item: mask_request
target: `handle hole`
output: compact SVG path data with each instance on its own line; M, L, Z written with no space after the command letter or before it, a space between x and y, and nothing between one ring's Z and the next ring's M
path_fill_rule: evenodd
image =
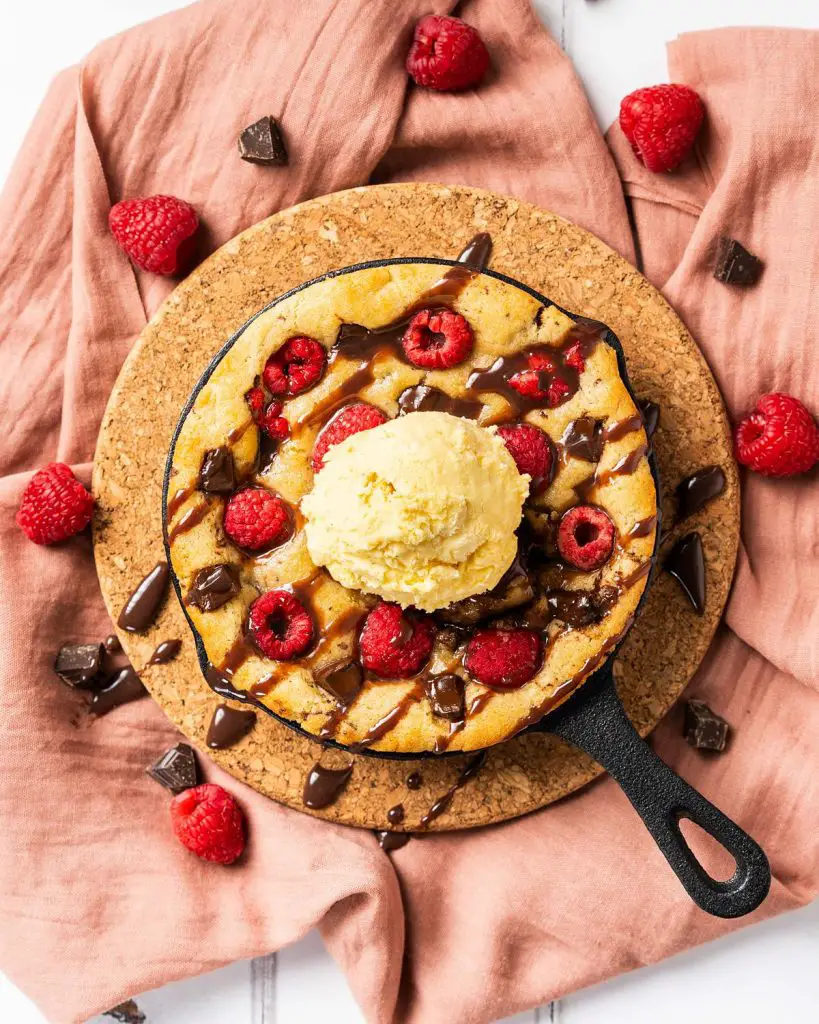
M685 814L679 814L678 825L681 835L690 852L714 881L725 882L733 878L737 869L737 862L732 854L709 832Z

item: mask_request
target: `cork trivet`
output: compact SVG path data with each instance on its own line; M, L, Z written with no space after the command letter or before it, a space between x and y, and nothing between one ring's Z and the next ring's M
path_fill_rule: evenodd
M738 542L739 492L726 415L713 378L689 333L656 290L632 267L594 236L550 213L512 199L475 189L409 184L357 189L314 200L273 216L231 240L180 284L144 331L123 367L104 416L95 460L94 487L99 509L95 527L95 555L104 599L114 620L134 586L164 554L161 533L161 484L170 438L184 403L210 360L237 328L276 296L329 270L368 260L397 256L454 257L476 231L488 231L494 240L491 267L531 286L569 310L605 321L622 340L635 393L661 405L661 424L654 441L665 491L665 523L671 523L673 489L684 475L710 464L721 464L728 478L725 493L677 531L701 530L707 561L707 602L704 616L694 614L673 578L660 572L615 665L619 691L640 733L647 734L677 699L707 650L727 598ZM585 755L550 735L521 736L492 749L482 770L455 795L449 810L429 826L441 830L486 825L538 809L588 783L601 769ZM201 677L188 627L172 591L155 623L145 635L119 634L125 649L154 698L183 733L203 751L208 723L219 700ZM457 778L467 758L392 761L356 756L351 782L337 803L315 814L330 820L360 827L386 828L386 811L400 801L407 810L402 828L410 830ZM330 768L348 763L351 755L327 751L261 712L255 728L235 747L207 754L237 778L280 802L301 810L304 779L317 759ZM145 667L159 641L181 637L182 653L169 664ZM423 776L420 789L409 791L404 780L415 769Z

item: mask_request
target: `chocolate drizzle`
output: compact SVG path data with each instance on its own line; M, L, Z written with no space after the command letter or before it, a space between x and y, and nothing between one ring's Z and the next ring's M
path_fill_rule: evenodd
M166 592L169 578L169 567L167 562L159 561L148 575L142 579L137 587L129 597L118 618L117 625L128 632L142 632L152 624Z
M144 696L147 692L141 680L131 665L127 665L116 673L109 683L102 689L93 694L90 704L90 710L93 714L102 715L121 705L132 701Z
M403 390L398 398L399 415L405 415L414 412L425 412L429 411L442 412L455 416L467 419L478 419L484 406L482 402L465 399L461 399L450 396L437 388L422 383Z
M308 775L303 792L303 802L306 807L316 810L329 806L337 800L347 785L351 776L353 768L353 764L341 769L332 769L323 767L319 764L315 764Z
M428 811L421 819L419 825L419 829L426 829L434 821L447 811L456 793L471 779L479 772L486 759L486 752L481 752L468 760L454 784L440 797L436 799Z
M173 660L178 654L182 645L182 641L178 639L169 639L160 643L151 656L148 663L149 665L164 664Z
M418 771L413 772L407 777L406 782L407 788L412 791L420 789L423 781L421 774Z
M651 439L656 431L660 420L660 408L658 404L645 398L637 403L642 415L645 431L648 438Z
M399 803L388 810L387 815L388 822L392 825L399 825L405 820L405 810L402 804Z
M415 686L402 697L399 703L377 721L357 743L351 745L350 749L357 751L367 749L380 740L396 727L396 726L422 698L424 694L423 682L416 682Z
M625 535L626 539L635 539L650 536L656 527L657 521L657 515L652 515L636 522L632 526Z
M412 837L410 833L404 832L396 832L381 830L377 830L375 834L378 840L379 847L386 853L392 852L406 846Z
M188 532L200 523L208 513L211 507L208 501L204 500L191 507L180 519L178 523L168 531L168 544L172 545L178 537Z
M491 236L485 232L480 232L473 237L457 257L458 262L464 263L476 271L482 271L487 265L491 256L492 246Z
M706 587L705 564L703 548L700 534L695 531L686 535L676 543L664 562L664 569L677 580L695 611L700 615L704 614Z
M256 712L232 708L225 704L220 704L214 711L208 730L206 740L207 746L212 749L222 749L232 746L244 737L253 727L256 723Z
M258 706L259 702L251 692L237 689L226 675L212 664L209 664L204 674L207 683L214 692L225 699L234 700L239 702Z
M725 474L720 466L712 465L699 470L683 479L678 485L675 491L677 502L677 522L681 522L697 513L711 501L723 493L726 482Z
M635 472L648 450L648 443L642 443L621 458L614 466L607 470L597 472L577 484L574 489L581 501L587 501L592 492L599 487L603 486L616 477L630 475Z
M569 423L560 441L561 448L566 455L592 463L599 462L603 449L604 439L602 422L592 417L586 416L577 419Z
M172 520L183 503L197 490L193 485L177 490L167 503L167 517L168 521Z

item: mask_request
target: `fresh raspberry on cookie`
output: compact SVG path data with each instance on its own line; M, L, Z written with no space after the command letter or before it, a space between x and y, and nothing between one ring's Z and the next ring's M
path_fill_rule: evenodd
M253 421L257 426L261 425L264 414L266 402L265 392L261 386L256 384L245 393L245 399L250 410Z
M315 627L311 614L292 592L281 589L267 592L255 600L250 608L248 630L253 643L268 658L278 661L288 661L300 657L309 649L314 639Z
M573 390L569 383L558 374L558 363L552 355L542 350L536 350L527 356L528 369L519 372L511 376L508 383L515 390L524 397L550 408L557 407L570 397Z
M619 118L620 126L638 159L652 172L669 172L679 166L692 150L704 119L705 110L699 95L688 86L676 84L664 84L656 86L638 89L624 98L621 104Z
M491 687L499 689L515 689L522 686L535 676L542 662L542 645L539 633L526 629L510 629L490 628L477 631L469 641L464 658L464 667L474 679Z
M560 521L557 534L557 545L560 556L571 565L584 571L593 571L602 567L610 558L614 547L615 537L615 529L612 521L605 511L597 506L585 505L578 505L565 512Z
M402 339L402 346L407 359L414 365L428 369L447 369L464 361L472 350L474 343L473 330L464 316L449 310L427 310L419 312L413 316Z
M581 373L585 370L585 359L583 353L583 342L579 339L576 340L566 349L563 357L565 365L572 367L576 372Z
M754 411L742 419L735 429L735 449L738 462L759 474L772 477L784 477L808 472L819 460L819 427L808 409L798 399L783 393L771 393L761 396Z
M16 517L17 524L32 542L42 545L49 545L63 541L83 530L90 521L94 506L94 499L66 464L52 463L35 473L25 488Z
M516 423L499 426L497 432L504 442L520 473L529 475L531 479L530 494L535 494L543 490L551 482L555 460L554 448L550 439L542 430L528 423Z
M195 209L188 203L169 195L156 195L149 197L123 200L112 207L109 213L109 226L119 246L136 265L149 272L165 276L172 275L185 268L194 252L194 238L199 222Z
M246 487L233 494L228 501L224 517L225 534L239 547L251 551L266 550L277 546L287 540L292 531L292 519L288 507L280 497L261 487Z
M311 458L312 470L317 473L323 468L325 455L330 448L356 433L382 425L389 419L384 412L376 407L364 402L357 402L343 408L332 417L317 436Z
M396 604L382 602L368 614L359 638L359 647L362 663L365 668L384 678L406 678L416 674L429 658L437 630L432 619L428 616L420 613L409 614Z
M233 796L220 786L210 783L187 789L177 795L171 802L170 809L173 830L180 842L191 852L207 861L227 865L237 860L244 850L246 843L244 816Z
M269 358L263 372L263 381L272 395L294 395L302 393L315 385L324 374L328 357L324 348L317 340L304 336L296 336L291 338L276 352Z
M440 91L457 91L474 87L483 79L490 66L490 56L482 39L475 29L457 17L434 15L426 15L416 23L413 42L406 60L406 70L418 85Z

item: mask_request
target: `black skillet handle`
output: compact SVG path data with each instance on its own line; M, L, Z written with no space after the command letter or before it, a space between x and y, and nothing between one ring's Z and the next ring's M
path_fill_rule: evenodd
M608 673L608 678L590 681L575 696L573 700L543 721L542 727L581 748L603 766L618 783L635 808L689 895L700 908L713 915L724 918L735 918L748 914L760 905L769 891L771 875L766 855L753 839L668 767L639 736L629 720ZM736 871L729 880L719 881L711 878L694 856L679 828L679 821L685 818L691 819L721 844L736 860Z

